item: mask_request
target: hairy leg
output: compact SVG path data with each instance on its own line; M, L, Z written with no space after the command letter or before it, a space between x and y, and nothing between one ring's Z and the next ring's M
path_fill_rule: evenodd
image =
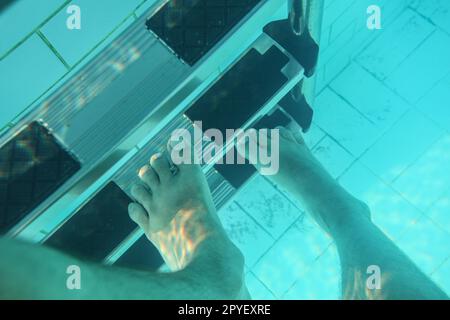
M343 297L349 299L444 299L448 298L443 291L418 269L404 253L371 222L369 208L362 202L352 196L333 179L311 153L305 144L300 133L294 133L284 128L280 128L280 139L279 143L280 163L279 172L275 175L269 176L274 182L287 189L289 193L303 203L308 211L322 228L331 235L336 244L341 262ZM381 289L369 289L366 284L368 277L367 270L369 266L379 266L381 273ZM254 157L247 148L246 158ZM271 145L259 145L260 149Z
M205 299L233 299L245 297L246 291L243 276L243 256L227 237L216 215L209 190L204 177L199 167L192 165L180 165L176 175L172 175L167 159L159 155L152 158L150 165L141 170L141 176L145 185L133 188L133 194L138 202L130 205L129 212L133 220L141 226L148 237L158 245L167 261L175 271L171 273L152 273L98 265L85 262L48 248L27 244L14 240L0 238L0 251L2 255L0 262L0 298L19 299ZM68 290L66 286L67 277L66 270L71 265L77 265L81 271L81 290Z

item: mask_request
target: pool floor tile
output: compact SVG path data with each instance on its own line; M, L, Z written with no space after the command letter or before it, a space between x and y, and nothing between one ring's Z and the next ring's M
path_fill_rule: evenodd
M403 195L409 201L424 212L436 201L440 198L443 193L450 187L450 134L444 135L436 142L413 164L393 183L393 187Z
M383 136L361 157L361 161L386 182L391 182L400 175L403 171L423 154L442 135L443 131L430 120L417 111L413 109L409 111Z
M334 245L330 245L322 255L314 262L313 267L308 270L304 275L299 278L295 284L291 287L287 293L283 295L283 299L292 300L337 300L341 297L340 289L341 285L340 280L341 279L340 264L339 258L336 249Z
M387 85L411 103L415 103L427 93L434 85L448 74L450 70L450 46L447 44L450 43L450 35L438 30L437 30L424 42L406 59L387 77L386 82Z
M316 146L326 135L315 123L312 123L310 130L306 133L303 134L303 137L306 144L310 149Z
M246 283L250 296L252 300L272 300L277 299L264 284L251 272L249 272L246 276Z
M323 140L312 149L312 152L321 163L334 178L336 178L339 176L350 166L354 159L355 158L333 140L329 137L325 137Z
M63 76L68 71L64 66L47 46L39 36L33 35L4 59L0 61L0 100L2 105L2 109L0 113L0 128L4 126L30 105L34 101L38 98Z
M390 239L396 240L406 231L408 227L422 217L422 212L417 209L400 195L378 178L363 165L357 161L339 180L343 187L360 200L364 202L368 205L371 212L372 220Z
M240 249L244 256L246 265L250 267L254 265L263 254L270 248L274 241L275 240L251 218L235 203L233 201L225 207L219 210L218 214L226 232L235 245Z
M316 99L315 106L315 123L323 130L335 139L356 157L360 155L370 146L374 143L380 134L374 124L373 124L334 92L327 87Z
M5 11L0 14L0 30L3 30L7 32L2 32L0 43L0 58L26 38L26 37L34 32L36 28L55 12L67 1L65 0L22 0L15 3Z
M435 87L430 90L417 104L418 108L425 114L433 120L439 125L450 133L450 110L449 106L448 101L450 101L450 72L446 77L437 83Z
M276 239L288 229L297 219L302 212L297 208L282 194L277 190L262 176L257 176L244 187L239 193L234 200L266 230Z
M416 9L420 13L428 18L434 23L449 33L450 33L450 21L449 17L450 7L450 2L446 0L433 0L427 1L413 0L412 7Z
M450 276L449 278L450 270L450 257L449 257L446 262L442 265L433 273L431 277L440 287L440 288L446 292L446 294L450 296Z
M371 74L355 63L352 63L329 85L339 94L344 97L358 110L368 119L374 124L379 132L384 132L392 126L410 107L404 100L384 85Z
M393 23L385 27L382 33L358 56L357 61L373 73L380 79L384 79L404 60L412 53L414 49L418 46L435 30L434 26L424 18L410 9L406 9Z
M427 216L431 218L435 223L450 234L450 189L448 189L432 206L427 212Z
M69 5L76 4L81 9L81 29L69 30L66 25L66 21L69 15L66 11L68 5L62 10L43 26L41 30L46 37L70 66L74 65L100 42L105 38L129 16L133 13L137 6L143 2L142 0L100 0L96 1L84 0L72 1Z
M303 220L298 222L289 229L261 259L252 270L255 275L279 298L300 278L312 267L314 262L325 250L332 241L326 235L309 217L305 216Z
M408 229L397 242L397 244L408 256L425 274L429 275L445 261L450 255L450 234L441 229L432 221L428 217L424 216L412 225L410 225Z

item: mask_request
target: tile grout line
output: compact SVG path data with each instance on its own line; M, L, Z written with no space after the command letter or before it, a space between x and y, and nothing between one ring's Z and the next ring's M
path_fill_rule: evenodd
M35 99L18 114L12 119L10 123L14 124L17 120L23 117L23 115L29 113L37 102L44 97L55 88L56 88L65 77L88 57L108 39L112 35L119 29L120 29L129 18L133 16L134 12L132 12L123 20L109 33L103 38L83 56L72 66L71 70L69 70L65 73L53 83L50 87L45 90Z
M263 284L263 286L274 298L279 299L277 295L257 276L252 270L248 270L250 271L248 273L252 275L262 286Z
M39 29L36 33L52 52L66 68L69 72L71 69L70 65L67 62L63 57L51 43L46 37Z
M21 40L20 40L2 55L0 57L0 62L15 50L29 39L34 33L39 31L43 26L55 16L68 4L73 0L65 0L63 4L60 6L54 11L45 19L40 23L29 33Z
M450 32L446 30L442 27L434 22L431 18L426 16L415 8L411 6L411 3L408 7L410 9L421 17L428 22L436 27L436 29L437 29L446 34L449 36L450 36Z
M331 239L329 244L326 247L314 260L307 268L304 272L303 275L305 275L312 269L313 265L314 265L319 262L320 257L324 256L330 249L334 244L334 240ZM293 282L293 284L282 294L282 298L287 294L288 294L291 289L300 281L301 281L300 277ZM339 268L340 270L340 265Z
M276 242L276 238L262 225L248 212L247 212L245 208L240 205L238 201L234 199L232 202L242 211L244 212L244 214L248 217L258 226L268 235L269 235L272 240Z
M341 99L347 104L355 111L366 120L371 124L376 127L376 123L374 122L370 119L361 111L356 107L344 96L338 92L333 88L331 82L328 86L328 89L331 91ZM336 78L335 82L337 80Z
M398 98L403 101L409 108L389 127L385 129L387 130L383 133L383 137L387 131L391 130L401 117L402 118L408 112L414 109L415 111L419 113L424 117L431 122L437 127L443 131L449 131L443 127L433 119L421 110L421 108L417 104L419 102L428 94L439 85L439 83L445 79L450 76L450 71L445 75L434 83L432 87L421 97L417 101L415 104L409 101L399 93L392 88L387 84L385 80L381 79L374 74L356 59L351 61L357 65L369 74L383 87Z
M374 143L367 147L360 155L356 157L335 138L326 130L317 124L315 124L324 131L328 137L349 153L354 156L354 161L344 171L341 175L335 179L338 180L353 167L356 163L360 163L362 165L381 182L392 191L396 194L403 200L417 210L421 215L428 217L427 213L413 204L407 199L404 196L401 192L392 186L393 182L403 174L408 169L422 157L429 148L442 138L446 134L443 134L431 144L428 149L415 159L412 162L403 172L391 182L386 181L380 177L366 166L361 160L364 155L377 143L393 128L405 117L407 113L414 109L417 112L419 112L415 105L411 104L400 95L395 92L390 88L386 86L384 82L375 77L376 80L381 83L384 87L403 100L410 107L402 114L399 117L392 125L385 129L385 130L374 142ZM440 129L442 128L437 125L434 121L430 121ZM330 84L327 84L322 91L328 87L330 87ZM428 117L425 117L429 120L433 120ZM356 60L355 63L359 64ZM335 79L330 82L337 80ZM349 67L347 65L345 68ZM364 71L366 69L363 67ZM419 113L422 115L422 112ZM338 74L336 78L339 76ZM354 107L350 104L354 108Z

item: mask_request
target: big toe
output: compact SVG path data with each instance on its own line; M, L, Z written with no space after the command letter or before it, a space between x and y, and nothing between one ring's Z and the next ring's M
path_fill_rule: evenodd
M278 129L279 131L280 136L285 139L289 140L294 141L294 138L292 132L288 129L285 127L279 126L275 129Z
M150 164L151 166L158 176L160 182L163 183L169 181L172 176L172 172L171 169L172 165L169 161L167 154L160 153L156 153L158 154L153 155L150 160Z

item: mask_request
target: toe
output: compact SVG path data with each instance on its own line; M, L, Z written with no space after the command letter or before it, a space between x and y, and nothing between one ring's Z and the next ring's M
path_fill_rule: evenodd
M163 183L167 181L172 177L171 166L171 165L166 154L163 154L160 153L153 155L150 160L150 164L158 176L159 177L159 181Z
M136 203L130 203L128 207L128 212L131 219L145 232L147 232L147 229L149 225L149 219L146 211L140 204Z
M280 130L279 131L280 136L288 140L295 141L295 139L292 133L292 132L288 129L284 127L280 126L276 128Z
M131 190L131 194L137 202L143 206L148 212L152 201L152 197L149 191L144 187L141 185L137 184L133 186Z
M145 165L140 169L139 174L140 179L151 189L149 190L155 190L159 183L159 178L155 171L154 170L150 165Z
M304 141L302 133L299 131L301 130L297 131L293 134L293 135L295 139L296 142L300 144L305 144L305 141Z
M201 159L200 155L196 149L194 144L190 143L192 142L187 139L185 139L180 142L175 140L169 140L167 144L167 151L166 151L169 156L171 160L176 166L180 168L184 166L190 167L193 164L197 164L201 163Z

